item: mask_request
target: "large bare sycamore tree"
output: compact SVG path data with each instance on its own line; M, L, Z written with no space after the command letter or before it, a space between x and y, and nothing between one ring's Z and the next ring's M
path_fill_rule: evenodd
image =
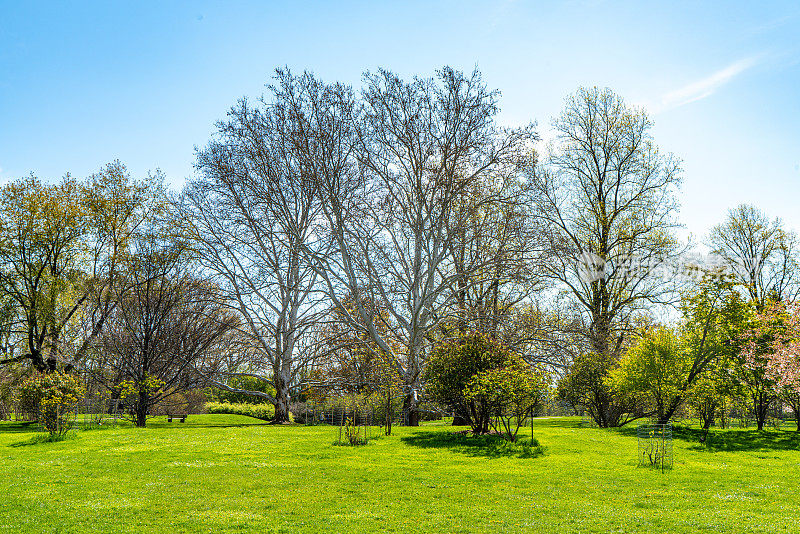
M455 288L480 282L474 277L496 254L486 254L457 266L454 261L459 239L472 238L472 229L453 227L468 194L472 205L486 210L492 202L507 202L508 180L517 179L531 148L532 127L504 131L495 125L498 93L487 90L477 72L467 75L445 67L434 78L405 81L387 70L366 74L361 95L341 84L325 84L308 73L297 76L279 69L269 99L262 99L255 108L243 100L231 112L208 147L198 153L197 167L203 176L187 189L185 203L195 236L198 256L203 267L225 291L224 298L240 311L263 361L268 362L276 392L275 400L277 417L287 417L288 388L314 350L297 351L298 343L310 343L307 329L331 307L353 331L371 338L370 348L391 364L403 381L409 423L416 424L422 372L435 328L454 311ZM386 313L377 326L367 303L379 303Z
M680 162L658 150L651 137L651 122L643 110L631 107L609 89L583 88L568 98L562 115L553 123L558 136L545 162L531 171L531 179L538 190L538 215L547 244L543 274L559 284L579 312L586 357L573 366L571 389L600 426L615 426L630 408L619 404L602 380L607 370L615 364L625 346L631 323L637 313L652 306L669 302L674 295L660 277L653 274L675 252L677 244L672 232L677 226L677 204L674 194L680 180Z
M242 335L250 342L242 350L250 355L246 366L216 370L231 375L249 375L270 381L276 394L233 389L222 380L216 384L229 390L268 398L275 406L275 422L289 421L290 387L312 350L300 350L306 332L319 312L315 290L317 274L306 259L305 248L315 245L314 231L320 211L314 176L308 174L302 156L294 146L302 118L293 115L292 102L301 97L297 91L314 90L314 82L309 75L298 84L290 74L279 71L276 85L270 87L271 99L263 98L253 105L244 99L229 111L227 120L217 123L217 133L207 147L198 151L196 167L201 176L186 189L183 205L185 220L191 227L197 259L203 272L217 284L221 299L240 314L244 323Z
M322 211L333 250L323 255L311 251L330 298L353 328L365 328L383 354L395 366L404 383L405 407L409 424L417 424L422 372L435 328L451 313L458 279L467 280L480 265L469 265L470 272L458 272L453 266L453 241L459 235L450 225L468 187L481 180L487 183L487 195L498 189L491 181L502 181L521 168L533 135L531 128L500 130L495 124L498 93L487 90L477 71L469 75L444 67L434 78L405 80L386 70L365 74L361 98L353 103L351 93L338 86L329 87L327 95L308 106L317 115L312 124L329 127L329 132L312 130L307 136L319 141L308 153L309 172L316 177L322 202ZM386 308L389 328L381 330L374 322L362 302L379 302ZM342 304L342 295L353 295L354 311Z

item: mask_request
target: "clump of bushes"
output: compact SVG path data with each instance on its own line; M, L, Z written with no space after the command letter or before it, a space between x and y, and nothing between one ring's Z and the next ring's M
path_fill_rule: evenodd
M223 402L210 402L205 404L206 411L210 414L230 414L243 415L264 420L270 420L274 418L274 406L270 404L231 403Z
M527 417L532 417L536 409L545 404L550 395L548 378L543 369L529 364L520 356L491 336L475 331L460 334L457 338L436 346L429 359L426 371L427 391L433 401L452 410L459 424L470 424L473 434L487 434L490 430L511 442L517 441L517 435Z
M18 391L18 401L23 410L33 415L50 435L59 437L63 436L73 427L75 416L74 410L79 402L84 398L85 390L83 382L77 377L60 371L48 373L31 375L22 382Z
M520 456L526 458L534 458L543 455L545 451L545 449L536 438L532 438L531 441L520 441L522 451Z

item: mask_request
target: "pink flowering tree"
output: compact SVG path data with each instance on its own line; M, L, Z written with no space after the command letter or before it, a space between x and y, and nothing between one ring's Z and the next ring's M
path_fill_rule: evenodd
M768 356L766 374L775 384L779 398L792 408L797 425L797 430L800 431L800 306L793 304L783 306L784 329L773 344L773 352Z
M796 304L777 302L768 305L756 315L752 326L744 332L741 365L738 371L741 384L750 396L758 429L763 429L769 405L779 398L785 402L792 408L800 431L800 350L800 307Z

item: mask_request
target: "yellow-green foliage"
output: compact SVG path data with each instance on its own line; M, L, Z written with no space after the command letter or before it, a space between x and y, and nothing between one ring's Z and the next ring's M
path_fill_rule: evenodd
M126 380L119 384L120 390L120 398L125 402L129 404L134 404L138 402L138 398L141 393L152 395L158 392L164 386L165 382L157 377L151 375L147 375L142 381Z
M85 395L84 383L78 377L58 371L49 373L35 374L26 379L19 388L18 397L21 404L25 405L31 412L36 414L39 422L50 434L63 434L72 428L75 407Z
M476 432L486 430L487 417L485 405L470 405L470 400L465 397L465 389L473 377L488 370L503 367L513 356L507 347L491 337L479 332L469 332L461 335L455 340L439 345L434 349L429 359L426 370L426 392L433 401L449 408L468 421Z
M620 395L637 397L643 400L661 416L668 405L680 401L687 392L688 377L692 367L692 359L682 340L673 330L663 327L658 327L643 332L639 340L622 358L618 367L611 372L607 380L610 386Z
M363 445L367 443L366 435L365 437L361 437L360 427L356 425L353 418L348 417L345 424L345 435L347 442L351 445Z
M465 398L470 399L482 398L491 406L493 412L503 412L510 410L524 412L536 405L544 402L547 394L547 386L542 373L537 372L518 357L514 357L502 367L485 371L476 375L470 380L465 389Z
M543 372L530 366L517 355L512 355L502 367L487 370L473 376L464 389L464 395L467 400L476 402L488 407L490 415L493 417L492 426L505 437L511 441L515 441L517 433L526 415L532 414L533 408L544 403L550 391Z

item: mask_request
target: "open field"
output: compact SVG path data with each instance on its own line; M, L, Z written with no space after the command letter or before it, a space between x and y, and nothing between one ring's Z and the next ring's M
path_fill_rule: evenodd
M790 431L729 430L712 433L709 446L698 445L694 431L676 431L674 471L664 473L636 467L636 440L633 428L616 431L580 427L576 418L546 419L536 421L536 436L546 448L546 455L530 459L496 448L480 448L448 435L450 427L395 428L395 434L356 448L333 446L336 428L273 426L240 415L191 416L185 424L153 420L146 429L123 427L82 431L73 439L57 443L36 443L33 428L17 423L0 423L0 488L3 498L0 521L1 532L431 532L800 532L800 434Z

